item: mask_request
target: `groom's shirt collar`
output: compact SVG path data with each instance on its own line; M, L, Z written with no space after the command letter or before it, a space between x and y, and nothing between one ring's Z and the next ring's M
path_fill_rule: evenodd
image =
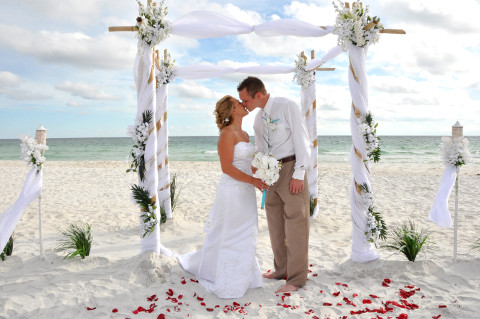
M273 106L273 102L274 98L270 95L265 106L263 110L264 110L265 113L270 114L271 114L272 106Z

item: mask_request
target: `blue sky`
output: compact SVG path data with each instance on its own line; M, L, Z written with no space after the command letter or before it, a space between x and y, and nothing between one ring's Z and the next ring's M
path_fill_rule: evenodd
M126 128L133 123L136 110L136 94L132 72L137 40L133 33L108 33L108 26L134 24L138 9L135 0L21 0L1 3L0 15L0 138L16 138L21 134L33 135L40 123L47 128L49 137L126 136ZM369 107L378 123L378 135L450 135L451 125L458 120L463 124L465 135L480 135L480 26L473 17L480 17L480 2L476 0L463 0L461 6L445 0L374 0L363 2L370 5L370 14L379 16L387 28L400 28L407 31L407 35L383 35L378 44L370 47L367 62L369 77ZM302 38L286 37L260 38L253 34L201 40L172 36L159 46L159 50L168 49L178 66L206 63L229 66L270 64L292 66L298 52L315 50L318 58L336 44L336 36L330 35L320 38ZM225 94L236 95L236 85L247 75L236 74L222 78L194 81L176 80L169 88L169 131L171 136L190 135L216 135L217 131L212 112L216 101ZM212 10L253 25L279 18L295 18L319 25L333 25L335 14L331 1L316 0L306 1L258 1L246 0L229 2L206 0L167 1L170 21L194 10ZM350 99L347 78L347 55L343 54L324 66L336 67L336 72L317 72L318 135L349 135ZM299 88L292 80L293 74L262 77L270 94L290 97L299 102ZM253 114L244 119L244 128L252 134Z

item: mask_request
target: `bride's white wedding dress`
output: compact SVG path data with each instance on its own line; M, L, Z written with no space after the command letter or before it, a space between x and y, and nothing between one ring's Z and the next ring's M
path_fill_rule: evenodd
M243 296L248 288L262 287L262 277L256 257L257 230L258 222L256 196L254 186L234 179L226 174L222 174L216 193L215 200L205 226L207 233L202 249L177 257L180 263L184 269L193 274L202 285L210 292L221 298L238 298ZM254 147L251 143L239 142L234 147L234 153L233 166L246 173L251 175L251 164Z

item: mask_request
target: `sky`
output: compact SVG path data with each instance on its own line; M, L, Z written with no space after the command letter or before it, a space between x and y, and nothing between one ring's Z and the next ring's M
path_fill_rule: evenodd
M133 32L108 32L108 26L134 25L139 10L135 0L24 0L20 1L1 1L0 6L0 134L0 139L14 139L21 135L33 135L41 123L47 130L48 137L125 137L128 125L133 125L136 112L136 92L133 76L133 65L137 51L137 40ZM379 42L369 48L367 57L369 108L378 124L377 135L450 135L452 125L458 120L464 127L464 136L480 135L480 25L475 17L480 16L480 0L449 1L445 0L372 0L363 2L370 6L370 15L380 17L386 28L403 29L407 35L382 35ZM334 34L316 38L282 37L261 38L252 33L215 39L194 39L172 35L156 48L161 51L168 49L177 66L204 64L228 66L269 65L294 66L297 53L314 51L319 58L338 43ZM236 86L248 74L233 74L225 77L192 81L178 79L169 85L168 126L170 136L213 136L219 134L212 114L216 101L227 94L237 97ZM170 22L194 10L215 11L252 25L278 19L294 18L317 25L334 25L336 13L330 0L245 0L226 2L222 0L165 0ZM336 68L335 72L317 72L317 126L319 135L351 135L349 122L351 102L347 79L348 56L345 52L323 66ZM293 82L293 74L260 76L271 96L286 96L300 103L300 87ZM243 128L251 135L254 115L250 114L243 121Z

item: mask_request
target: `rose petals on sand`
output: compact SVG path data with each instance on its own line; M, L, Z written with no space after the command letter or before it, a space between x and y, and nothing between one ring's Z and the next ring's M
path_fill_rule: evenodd
M438 308L447 308L447 306L445 305L439 305Z
M87 310L90 311L97 309L95 308L97 307L89 308L91 307L87 307Z
M116 309L115 307L112 311L112 313L117 313L118 311L117 307Z

